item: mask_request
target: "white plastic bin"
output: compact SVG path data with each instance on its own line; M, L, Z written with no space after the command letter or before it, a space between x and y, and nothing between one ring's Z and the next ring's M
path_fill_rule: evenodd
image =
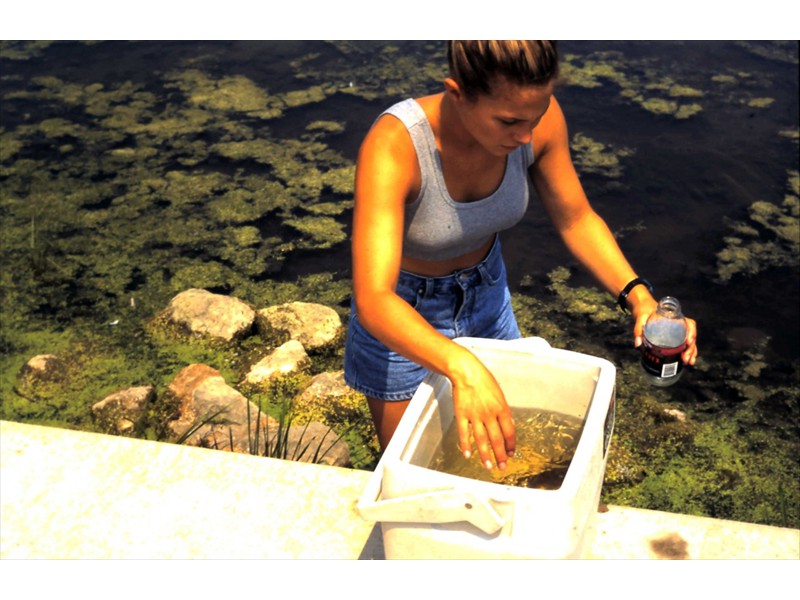
M456 340L476 354L495 376L513 412L515 408L533 408L566 414L582 420L583 426L571 461L559 489L536 489L499 484L429 469L433 453L454 420L451 387L446 377L430 374L418 389L356 506L363 518L381 522L386 557L411 559L508 558L580 558L587 522L597 510L606 465L608 444L614 427L615 366L601 358L553 348L539 337L508 341L461 338Z

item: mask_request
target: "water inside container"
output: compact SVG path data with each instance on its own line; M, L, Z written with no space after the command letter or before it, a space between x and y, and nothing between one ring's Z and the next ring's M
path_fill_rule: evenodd
M482 466L478 451L474 451L470 459L465 459L458 447L458 435L455 420L450 424L436 449L428 466L432 470L489 482L520 487L550 490L559 489L567 473L583 429L584 420L571 415L534 408L512 408L516 432L516 448L514 457L509 459L505 471L496 467L489 470Z

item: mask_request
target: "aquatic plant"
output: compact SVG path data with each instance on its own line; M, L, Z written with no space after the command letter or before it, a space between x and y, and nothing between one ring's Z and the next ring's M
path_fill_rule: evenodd
M441 88L441 83L447 75L444 42L426 42L392 43L377 48L372 44L355 41L331 41L337 53L334 58L321 59L321 53L310 54L295 61L295 77L301 81L334 82L335 88L339 93L362 97L367 100L425 95Z
M643 382L636 362L630 363L618 370L617 400L618 404L615 437L609 452L608 475L603 493L606 502L658 509L673 512L794 527L800 522L800 491L794 482L800 474L800 465L792 457L799 451L800 415L800 392L795 384L775 384L774 367L766 362L764 353L768 340L764 340L740 354L738 359L703 357L691 374L694 383L678 382L673 390L656 389ZM716 410L726 414L722 421L708 417ZM721 376L715 380L704 375L714 371ZM684 416L676 418L672 412L677 406ZM767 430L778 434L766 435Z
M766 108L770 106L775 102L774 98L763 97L765 98L753 98L747 101L747 106L751 107L760 108Z
M352 468L372 469L377 463L380 451L366 400L363 394L353 392L337 397L334 403L321 398L314 400L313 394L306 394L306 401L301 394L309 385L313 376L307 369L271 380L267 385L251 386L244 385L243 389L250 399L266 412L279 420L290 414L293 425L300 426L313 422L323 423L339 434L342 440L348 445ZM335 350L335 365L326 362L325 358L315 355L313 363L315 372L334 372L328 369L341 369L341 354Z
M754 275L768 268L781 267L796 267L800 258L800 194L798 190L800 178L797 171L790 171L788 175L787 187L789 191L780 205L765 201L757 201L751 204L748 210L749 220L736 222L728 218L727 222L733 233L724 238L725 247L717 253L717 276L720 282L726 282L736 275Z
M534 284L526 282L512 300L523 335L541 335L554 346L607 358L617 365L616 421L603 492L603 502L683 513L795 527L800 523L800 489L793 483L800 473L800 465L793 458L800 450L800 388L775 374L765 355L768 338L738 354L736 359L701 356L697 365L672 389L652 388L641 375L638 352L632 348L628 317L614 307L605 294L595 289L568 286L569 270L561 268L550 273L549 295L538 289L535 297L524 292ZM710 414L724 412L724 428ZM718 377L707 377L704 373L716 373Z
M297 219L287 219L283 222L289 226L294 228L303 235L296 242L298 248L315 248L320 249L329 248L334 245L343 242L347 239L343 224L329 217L323 216L317 216Z
M751 41L737 41L736 44L757 56L771 60L775 60L796 65L798 64L798 47L796 41L792 41L770 40L770 41L759 43L755 43Z
M564 267L558 267L548 274L550 281L548 288L555 294L562 307L562 311L574 316L582 315L590 316L592 320L599 323L607 321L618 322L624 318L623 314L609 299L609 295L594 288L574 288L566 284L571 275L568 269Z
M305 424L296 440L291 439L294 417L290 409L281 413L274 430L270 429L270 419L263 419L260 407L255 415L251 415L250 402L247 406L248 436L248 450L251 455L262 456L287 460L304 460L313 464L320 464L339 440L330 426L319 440L316 435L310 435L310 440L306 437L310 423ZM230 444L231 448L233 444L232 438Z
M590 89L610 84L618 89L618 97L622 100L635 103L645 110L656 115L671 116L677 119L688 119L703 111L703 105L696 101L687 103L687 99L721 100L725 102L763 107L770 104L770 98L750 98L747 89L734 88L733 85L749 78L752 86L756 85L755 77L743 72L714 74L710 79L721 87L707 89L688 65L682 68L672 64L672 72L668 74L660 71L652 60L643 59L635 60L620 52L606 51L585 55L569 54L564 57L563 77L567 84Z
M26 40L24 41L3 41L0 47L0 53L5 60L28 60L39 55L49 48L55 42L51 41L35 40Z
M716 74L711 77L711 81L722 84L728 84L732 85L737 83L738 81L736 77L732 75L728 74Z
M617 148L613 145L607 145L592 139L579 131L573 135L570 145L573 154L573 161L580 174L597 174L614 180L622 177L624 171L620 159L634 155L633 149L623 147Z
M319 120L308 124L306 127L307 132L327 134L334 134L341 133L345 130L345 126L343 123L336 121L325 121Z
M187 69L179 71L173 71L165 75L165 79L168 83L166 87L179 89L185 94L190 105L214 111L245 113L249 116L268 120L281 116L285 105L278 97L273 96L249 79L240 75L228 76L216 79L197 69Z

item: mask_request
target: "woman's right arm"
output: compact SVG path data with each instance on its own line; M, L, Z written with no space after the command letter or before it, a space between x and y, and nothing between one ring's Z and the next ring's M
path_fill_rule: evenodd
M469 450L469 429L470 423L483 464L491 464L493 455L499 466L504 467L509 453L514 450L514 429L509 409L497 383L480 361L469 351L438 332L411 306L395 293L401 263L405 205L419 190L419 172L416 154L406 128L395 117L385 116L376 122L361 146L356 169L354 214L352 240L353 278L355 304L359 319L365 328L392 350L433 371L447 376L453 384L455 409L461 447L466 454Z

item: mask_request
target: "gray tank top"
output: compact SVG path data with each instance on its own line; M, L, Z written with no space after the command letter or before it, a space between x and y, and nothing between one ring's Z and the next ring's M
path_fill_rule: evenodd
M534 162L532 144L523 145L508 156L503 180L495 192L488 197L470 202L458 202L452 199L447 190L433 132L422 108L414 99L407 99L387 109L383 114L390 114L398 118L408 129L418 158L421 174L421 186L419 196L405 207L403 256L434 261L455 258L478 248L491 236L518 223L527 209L530 193L530 182L528 167Z

